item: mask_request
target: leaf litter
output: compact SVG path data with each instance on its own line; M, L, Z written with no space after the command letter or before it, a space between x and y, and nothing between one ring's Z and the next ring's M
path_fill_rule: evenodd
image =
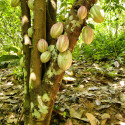
M86 63L82 61L80 62L75 62L71 68L65 72L60 89L58 93L54 108L50 125L125 125L125 65L121 66L114 62L114 66L104 63L100 64L92 63ZM23 79L15 77L13 73L13 68L9 68L7 69L0 69L0 123L3 125L10 124L15 125L22 115L23 99ZM23 117L22 122L23 124Z

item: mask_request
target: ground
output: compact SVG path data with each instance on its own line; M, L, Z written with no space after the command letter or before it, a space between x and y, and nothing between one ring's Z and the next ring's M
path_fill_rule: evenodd
M117 62L109 63L100 62L95 63L91 62L80 61L78 62L74 62L71 68L65 72L60 89L55 104L52 116L51 125L125 125L125 65L121 64ZM23 121L23 109L22 111L23 103L23 81L21 69L20 67L12 67L10 68L6 68L0 69L0 125L15 125L17 121ZM19 70L16 69L20 69L20 73Z

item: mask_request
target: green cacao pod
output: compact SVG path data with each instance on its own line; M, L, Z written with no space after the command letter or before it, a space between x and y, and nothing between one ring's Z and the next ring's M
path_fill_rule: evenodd
M91 27L87 26L85 26L82 32L82 38L84 42L84 43L88 45L89 44L93 41L94 37L94 33Z
M33 33L33 27L30 27L28 30L28 36L31 37L32 37Z
M23 49L23 45L22 42L19 42L18 45L21 50Z
M60 35L58 38L56 45L57 49L61 52L63 52L67 50L69 45L69 40L67 36L65 35Z
M63 30L63 24L60 22L55 24L51 27L50 32L50 34L52 38L56 38L62 34Z
M25 58L21 57L20 62L20 66L23 67L24 67L24 59Z
M57 60L57 61L59 68L65 71L66 70L71 66L72 62L72 53L68 50L64 51L66 52L59 53Z
M34 8L34 0L28 0L28 6L32 11Z
M87 8L85 6L81 6L78 10L77 14L79 18L80 19L84 19L87 15Z
M50 60L51 54L49 51L45 51L47 52L42 53L40 57L40 59L42 63L46 63Z
M40 39L37 44L37 47L38 49L41 53L46 51L48 48L48 44L46 40L42 39Z
M20 49L18 49L17 56L20 56L22 52L22 50Z
M11 0L11 5L12 7L16 7L20 4L20 0Z
M48 50L48 51L52 52L54 49L55 45L49 45Z
M96 5L94 5L90 10L90 12L91 16L96 23L102 23L104 20L104 11L100 6Z

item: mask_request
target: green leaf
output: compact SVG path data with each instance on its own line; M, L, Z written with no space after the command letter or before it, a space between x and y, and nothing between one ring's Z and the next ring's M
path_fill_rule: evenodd
M19 59L19 57L15 55L2 55L0 58L0 62L13 60L15 59Z
M93 29L95 29L94 25L92 24L86 24L89 26Z
M13 46L10 46L9 50L10 48L10 51L16 52L15 53L19 52L18 51L17 47Z

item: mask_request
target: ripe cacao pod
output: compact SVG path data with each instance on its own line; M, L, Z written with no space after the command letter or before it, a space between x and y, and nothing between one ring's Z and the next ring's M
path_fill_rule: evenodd
M31 37L32 37L33 33L33 27L30 27L28 30L28 36Z
M56 38L60 35L62 34L63 30L63 24L60 22L55 24L51 27L50 32L50 34L52 38Z
M84 19L87 15L87 8L85 6L81 6L78 10L77 14L79 18L80 19Z
M11 0L11 5L12 7L16 7L20 4L20 0Z
M104 10L99 6L98 5L94 5L90 10L91 17L92 17L94 21L98 23L102 23L104 20Z
M66 52L59 53L57 60L57 61L59 68L65 71L66 70L71 66L72 62L72 53L68 50L64 51Z
M85 26L82 32L82 38L84 42L84 43L88 45L89 44L93 41L94 37L94 33L91 27L87 26Z
M61 52L63 52L67 50L69 45L69 40L67 36L65 35L60 35L58 38L56 45L57 49Z
M46 51L48 48L48 44L46 40L42 39L40 39L37 44L37 47L38 49L41 53Z
M31 41L28 35L26 35L28 34L24 35L24 45L31 45Z
M45 51L47 52L42 53L40 57L41 62L44 63L48 62L50 60L51 54L49 51Z
M31 72L30 75L30 80L35 81L36 80L36 76L34 72Z
M32 11L34 8L34 0L28 0L28 6Z

